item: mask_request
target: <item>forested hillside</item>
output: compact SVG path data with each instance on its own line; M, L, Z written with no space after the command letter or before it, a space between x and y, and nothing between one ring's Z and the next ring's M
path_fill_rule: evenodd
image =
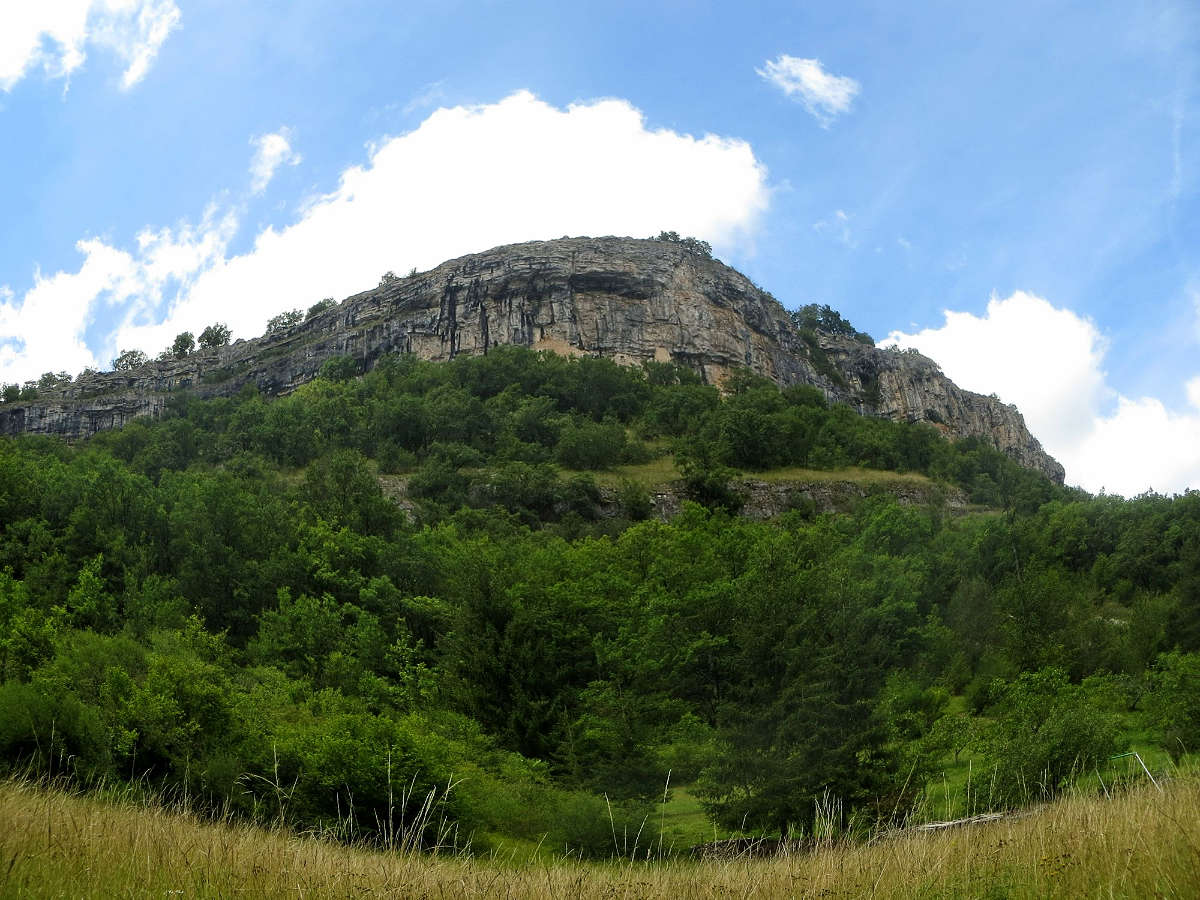
M667 785L686 785L721 831L809 833L815 821L850 832L902 818L950 773L969 765L978 780L972 809L1009 807L1054 794L1131 744L1182 756L1200 740L1200 496L1094 497L1060 487L973 441L949 443L931 427L861 417L812 390L736 375L724 396L683 368L652 363L637 369L507 347L441 364L394 356L359 378L352 360L329 360L318 380L271 402L248 389L235 398L173 401L169 415L72 444L31 436L0 441L0 755L5 768L177 790L214 810L360 837L421 821L428 844L455 841L483 850L516 839L602 856ZM732 475L784 466L829 469L850 466L921 473L964 491L974 506L963 515L874 492L848 513L820 514L804 503L770 523L739 519ZM621 517L598 517L596 471L672 458L694 503L669 522L657 518L644 483L620 482ZM383 495L379 476L402 475L416 509L411 515Z

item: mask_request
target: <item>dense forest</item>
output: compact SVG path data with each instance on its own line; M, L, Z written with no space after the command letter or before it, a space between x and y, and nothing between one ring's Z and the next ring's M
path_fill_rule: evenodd
M364 375L350 358L330 360L319 379L282 398L173 399L168 414L75 444L33 436L0 441L0 762L6 770L53 773L87 786L122 781L186 793L202 808L356 838L420 821L428 844L456 841L483 850L523 838L593 856L612 851L616 829L635 828L666 785L689 785L719 828L763 834L810 834L818 814L850 833L902 818L962 759L986 774L978 804L1002 809L1054 794L1137 740L1182 756L1200 743L1200 494L1122 499L1059 487L975 441L947 442L934 428L861 417L808 388L786 388L740 373L719 392L684 368L654 364L639 368L504 348L438 365L392 356ZM920 473L969 497L968 510L902 503L885 491L872 492L847 512L821 512L804 501L770 523L740 519L730 480L737 472L850 467ZM650 491L634 477L619 482L620 516L600 515L596 471L673 460L691 502L670 522L655 516ZM411 511L385 497L379 477L403 476Z

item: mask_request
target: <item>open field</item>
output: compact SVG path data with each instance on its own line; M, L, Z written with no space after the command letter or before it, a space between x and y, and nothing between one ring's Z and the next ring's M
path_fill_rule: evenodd
M209 823L160 805L103 802L20 783L0 784L0 897L347 897L352 896L421 897L607 898L844 897L1200 897L1200 782L1193 775L1166 782L1161 793L1148 784L1114 797L1074 797L1022 816L973 827L884 838L869 846L832 845L811 853L767 860L580 863L493 859L436 858L347 847L309 837L225 823Z

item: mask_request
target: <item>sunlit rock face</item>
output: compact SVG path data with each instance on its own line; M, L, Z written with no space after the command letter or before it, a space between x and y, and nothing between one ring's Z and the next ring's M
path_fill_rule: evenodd
M1023 464L1061 483L1064 469L1043 451L1014 406L958 388L927 357L876 348L843 336L818 332L802 337L781 304L738 272L680 243L608 237L563 239L505 246L467 256L350 297L308 321L275 334L127 371L92 375L31 402L0 405L0 434L45 433L75 438L122 425L136 417L161 414L171 397L188 391L202 396L232 395L250 383L267 395L285 394L316 377L325 360L350 355L366 370L389 353L411 353L426 360L447 360L461 354L481 354L500 344L515 344L562 354L605 356L625 365L672 361L695 369L706 381L718 384L732 370L745 367L782 385L807 384L867 415L932 423L950 437L977 435ZM279 306L308 304L312 298L295 298Z

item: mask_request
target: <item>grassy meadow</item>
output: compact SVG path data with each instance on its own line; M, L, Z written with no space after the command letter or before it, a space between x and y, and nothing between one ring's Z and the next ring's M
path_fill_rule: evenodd
M835 844L781 858L710 861L638 859L599 863L498 854L490 858L433 857L417 853L350 847L306 835L201 819L166 804L79 796L18 780L0 784L0 897L405 897L621 898L834 897L1128 897L1200 897L1200 779L1188 774L1164 782L1161 791L1146 783L1110 797L1076 795L1010 819L930 833L908 832L880 837L870 845Z

